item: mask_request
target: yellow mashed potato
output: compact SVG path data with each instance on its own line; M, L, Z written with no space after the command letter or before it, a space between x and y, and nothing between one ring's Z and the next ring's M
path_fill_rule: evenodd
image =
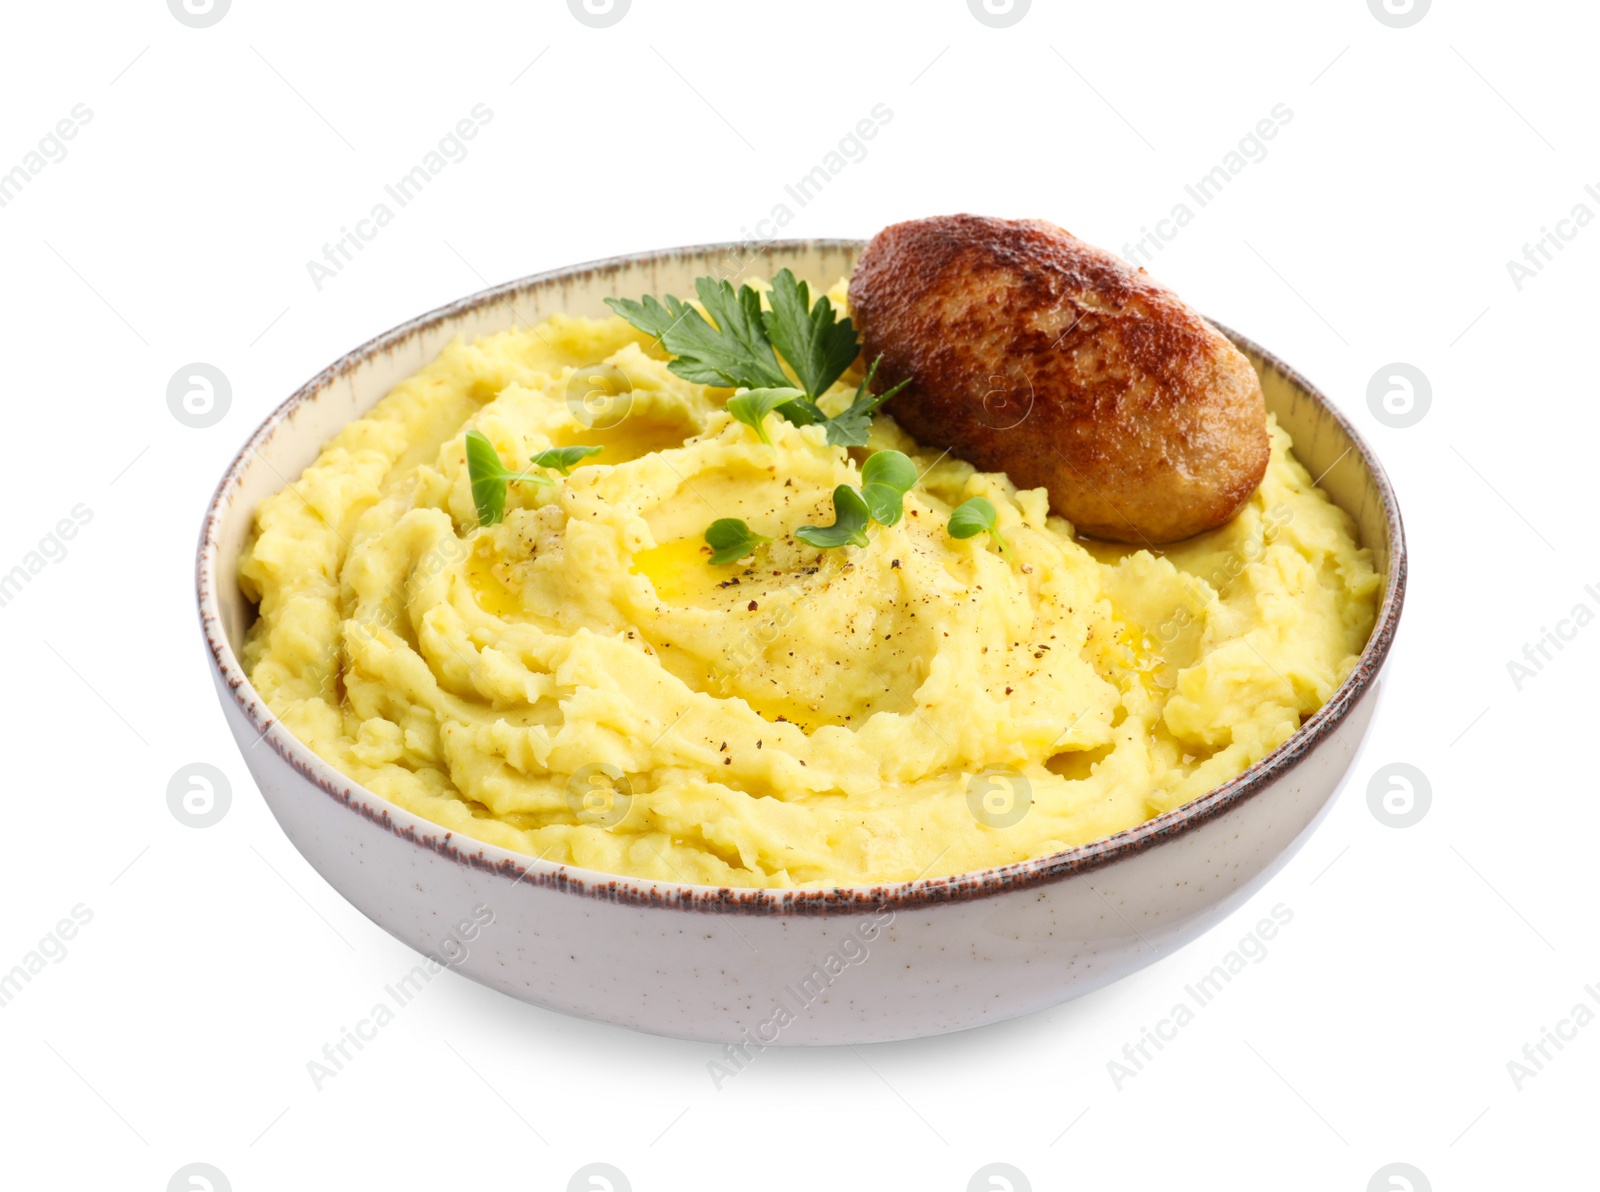
M1272 461L1259 491L1228 526L1158 552L1077 541L1070 525L1048 514L1047 496L917 445L880 414L867 449L827 447L822 429L767 418L771 447L723 409L730 392L689 383L668 372L665 355L621 319L556 318L470 343L457 342L338 435L300 479L262 505L239 572L260 613L243 653L252 681L285 726L337 769L397 804L457 833L551 860L634 877L731 886L839 886L954 874L1039 856L1119 832L1217 787L1281 744L1347 675L1372 629L1380 581L1348 518L1316 489L1274 424ZM801 524L831 525L834 485L860 482L860 463L872 449L905 450L923 473L898 526L874 529L870 546L817 551L790 536ZM553 485L512 484L503 523L478 527L462 437L476 427L516 470L549 445L598 444L605 450ZM741 565L711 566L701 535L719 517L738 517L774 541ZM949 510L974 494L994 501L1007 547L946 534ZM577 402L598 362L612 365L613 402ZM821 403L836 410L859 378L859 362Z

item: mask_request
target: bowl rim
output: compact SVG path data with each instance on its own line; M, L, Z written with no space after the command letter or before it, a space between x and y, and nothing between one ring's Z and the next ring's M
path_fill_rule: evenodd
M1370 474L1382 502L1389 549L1389 567L1374 628L1351 673L1327 701L1287 741L1233 779L1195 799L1116 834L1045 856L972 872L874 885L785 888L715 886L627 877L554 862L457 834L402 808L341 774L285 729L250 684L224 633L213 573L220 529L252 458L302 406L367 361L444 322L534 287L658 261L743 252L747 265L760 257L823 250L860 251L866 241L846 238L807 238L698 244L619 255L537 273L481 290L404 322L366 341L315 375L269 413L234 456L209 500L199 535L196 563L198 613L215 674L253 730L293 769L336 802L408 842L456 863L538 887L617 903L719 913L794 915L858 914L876 909L911 909L968 900L1055 882L1095 871L1182 836L1262 793L1336 732L1375 681L1391 649L1403 605L1407 573L1406 543L1398 502L1381 463L1347 417L1299 372L1253 341L1210 319L1215 327L1280 374L1335 421Z

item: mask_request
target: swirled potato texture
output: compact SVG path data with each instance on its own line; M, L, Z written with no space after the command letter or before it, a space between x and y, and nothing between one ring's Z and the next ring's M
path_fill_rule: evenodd
M239 572L260 613L243 653L253 683L285 726L337 769L391 801L456 833L550 860L632 877L728 886L843 886L967 872L1056 852L1136 825L1232 778L1288 738L1346 677L1372 629L1380 580L1350 521L1315 488L1276 425L1264 481L1227 525L1161 551L1079 540L1046 497L913 440L880 414L866 450L827 446L822 429L769 418L770 447L724 410L730 391L692 384L668 372L664 355L622 320L561 317L452 346L338 434L300 478L261 505ZM873 528L868 547L816 550L792 537L799 525L831 523L834 486L857 483L868 452L892 447L909 453L921 474L898 525ZM605 449L552 485L512 484L503 522L479 526L463 454L466 431L482 430L513 469L549 445L594 444ZM712 567L702 533L718 517L737 517L773 541L739 564ZM958 541L945 531L950 509L977 494L996 505L1005 552L985 535ZM822 401L835 410L860 378L859 361Z

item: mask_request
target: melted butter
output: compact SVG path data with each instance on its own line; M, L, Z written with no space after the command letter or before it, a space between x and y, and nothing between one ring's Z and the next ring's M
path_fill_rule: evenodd
M684 538L662 544L635 554L633 570L650 581L660 599L672 604L701 603L713 597L719 592L718 585L739 572L736 566L713 567L708 562L710 550L702 539Z
M709 549L699 538L682 538L635 554L633 571L648 578L660 599L672 605L726 608L728 631L743 641L745 634L739 619L749 615L755 625L758 614L744 609L744 602L751 598L738 589L720 587L743 570L735 565L713 566L708 563ZM762 718L773 723L785 721L809 733L824 724L850 726L847 722L788 695L769 682L770 694L759 690L764 669L755 655L743 658L723 670L710 665L686 650L657 645L661 665L696 690L724 699L742 699Z
M520 616L523 610L521 598L509 588L496 573L497 561L489 538L481 536L464 565L468 583L480 608L494 616L507 619Z
M1151 688L1165 662L1158 648L1158 643L1139 627L1123 620L1114 613L1112 622L1116 631L1109 641L1102 643L1100 654L1103 661L1114 671L1134 675L1147 690Z
M560 429L553 437L554 446L601 446L605 450L585 463L616 465L640 458L655 452L680 447L695 430L676 424L653 423L639 417L625 417L612 427L586 427L581 424Z

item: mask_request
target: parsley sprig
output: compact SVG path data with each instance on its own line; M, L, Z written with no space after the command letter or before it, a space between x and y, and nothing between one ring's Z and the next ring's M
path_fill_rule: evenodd
M774 277L769 299L770 309L762 314L762 323L769 341L791 366L808 396L815 402L848 368L860 353L855 330L849 318L839 320L829 299L823 294L812 304L807 283L797 280L789 269L783 269Z
M480 430L467 431L465 445L470 485L480 525L485 526L496 524L503 519L509 484L523 482L545 485L555 484L548 475L531 471L534 467L551 468L566 476L580 461L603 451L601 446L572 446L546 449L534 456L527 471L515 472L505 468L493 443Z
M808 285L783 268L773 279L768 310L762 310L760 294L747 283L735 291L730 282L703 276L695 281L696 293L706 314L669 293L663 301L649 295L641 300L606 298L606 303L629 323L657 339L674 358L667 367L675 374L695 383L770 392L793 387L782 363L787 363L802 389L791 398L771 405L754 420L734 414L762 434L761 419L774 409L795 425L825 424L827 443L837 446L865 446L873 412L908 383L909 379L880 395L869 389L878 363L874 360L848 408L830 419L816 403L860 354L856 332L850 318L839 318L827 295L819 295L813 303Z
M664 304L651 295L639 301L608 297L605 302L632 325L657 339L675 358L668 366L673 373L695 383L728 387L779 388L791 383L779 364L764 326L759 295L747 284L735 292L729 282L701 276L695 284L698 297L713 323L688 303L668 293Z

